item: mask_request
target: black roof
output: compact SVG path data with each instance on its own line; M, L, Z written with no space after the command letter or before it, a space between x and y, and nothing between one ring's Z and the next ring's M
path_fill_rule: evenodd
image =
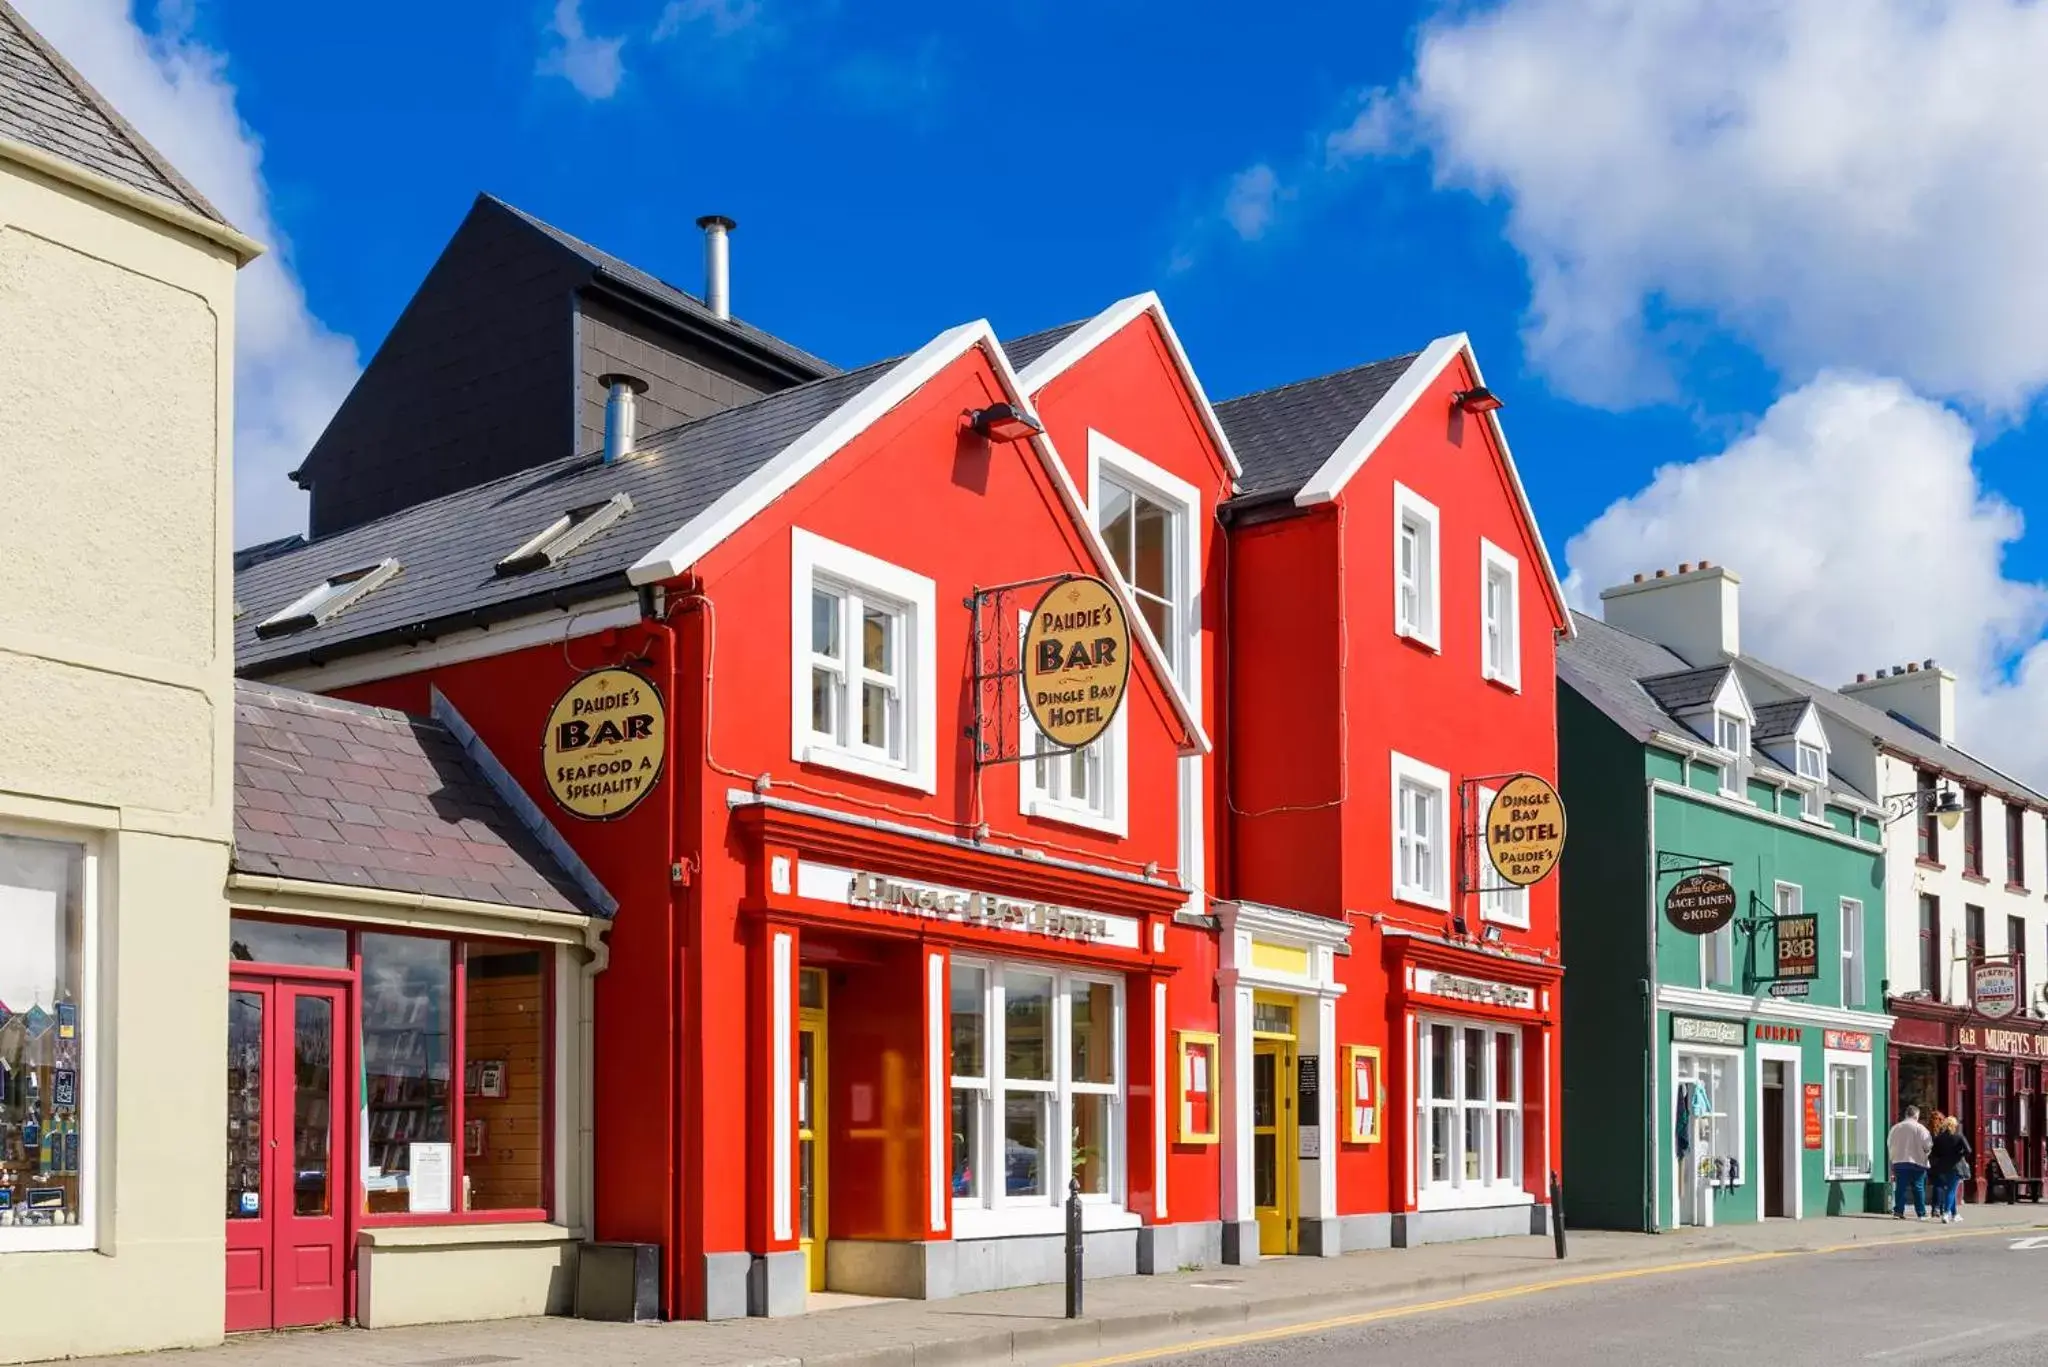
M1084 325L1087 320L1079 320L1050 328L1002 343L1003 350L1016 370L1021 371L1028 367Z
M1728 666L1720 665L1640 679L1641 685L1661 707L1673 714L1708 706L1718 693L1728 673Z
M1239 498L1297 492L1368 414L1420 354L1412 353L1249 394L1215 405L1216 414L1243 469L1239 482Z
M0 134L224 225L225 218L104 99L6 0L0 0Z
M1804 697L1762 704L1754 706L1755 720L1753 736L1759 741L1793 736L1812 703Z

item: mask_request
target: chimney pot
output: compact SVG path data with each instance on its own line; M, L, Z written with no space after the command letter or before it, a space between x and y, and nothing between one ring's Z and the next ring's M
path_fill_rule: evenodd
M1929 669L1933 669L1937 667L1937 662L1935 658L1929 657L1923 661L1923 668Z
M719 320L730 320L729 261L729 235L736 227L735 221L722 215L701 216L696 223L705 233L706 268L705 273L705 304Z
M1917 673L1920 669L1920 665L1916 662L1909 662L1906 666L1907 673Z
M1664 568L1660 568L1655 571L1654 578L1661 579L1668 577L1668 573Z
M1690 573L1693 567L1690 562L1681 562L1678 567L1678 573L1682 575Z
M635 395L647 391L647 383L634 375L616 372L599 376L599 383L607 388L604 435L603 463L610 465L634 452L637 427Z
M1855 682L1860 683L1867 682L1869 675L1865 672L1860 672L1856 675Z
M1698 563L1698 568L1703 571L1712 568L1712 561L1703 558Z
M1645 581L1645 575L1639 572L1634 573L1632 582L1640 584Z

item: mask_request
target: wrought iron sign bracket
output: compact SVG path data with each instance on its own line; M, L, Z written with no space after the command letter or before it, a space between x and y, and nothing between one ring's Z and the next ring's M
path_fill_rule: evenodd
M1023 700L1019 693L1023 670L1016 598L1027 591L1040 591L1086 576L1076 573L1062 573L978 588L961 602L971 613L972 670L970 676L973 716L965 735L973 743L976 768L1071 755L1072 751L1055 745L1026 752L1023 748Z

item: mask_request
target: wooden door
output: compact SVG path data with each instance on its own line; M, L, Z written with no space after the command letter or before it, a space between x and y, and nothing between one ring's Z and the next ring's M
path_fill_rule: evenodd
M1764 1170L1765 1208L1760 1214L1781 1218L1791 1216L1792 1197L1787 1159L1787 1089L1782 1080L1774 1083L1767 1080L1763 1094L1763 1120L1761 1134Z
M1261 1255L1281 1255L1295 1252L1294 1176L1295 1172L1294 1076L1292 1043L1282 1040L1256 1039L1253 1051L1252 1088L1253 1186Z
M799 1193L799 1244L805 1256L809 1290L825 1290L826 1248L829 1232L827 1197L828 1159L827 1136L827 1027L825 975L822 970L804 969L801 978L797 1114Z

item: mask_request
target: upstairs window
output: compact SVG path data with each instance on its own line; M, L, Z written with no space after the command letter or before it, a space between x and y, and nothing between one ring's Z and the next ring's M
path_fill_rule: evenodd
M1518 563L1506 552L1482 538L1481 543L1481 624L1483 677L1516 689L1520 687L1520 656Z
M2026 881L2025 848L2025 808L2011 803L2006 806L2006 857L2008 886L2017 889L2024 889Z
M2023 1013L2030 1003L2027 973L2026 921L2020 916L2007 916L2007 949L2014 970L2020 1008Z
M1923 893L1919 899L1919 944L1921 985L1932 1000L1941 1001L1944 994L1944 957L1941 941L1941 918L1939 898Z
M1025 814L1119 834L1126 834L1128 781L1125 763L1125 714L1120 710L1105 733L1087 746L1072 750L1060 750L1037 729L1025 700L1019 697L1019 734L1022 753L1028 757L1020 763L1020 808ZM1019 619L1020 634L1028 624L1028 614Z
M1715 714L1715 745L1729 757L1720 768L1720 788L1725 795L1746 797L1746 776L1749 748L1747 723L1742 716L1732 713L1720 712Z
M1397 754L1392 755L1394 823L1394 865L1393 894L1395 898L1448 910L1449 854L1450 843L1446 820L1449 789L1447 773Z
M1966 905L1965 943L1967 963L1972 973L1985 959L1985 912L1981 906Z
M1842 964L1842 1002L1845 1007L1863 1007L1866 1003L1864 938L1863 927L1864 906L1860 899L1842 898L1840 904L1840 937Z
M285 608L262 621L256 628L256 636L266 639L309 629L323 624L355 604L399 573L401 566L396 559L386 559L375 564L333 577L303 595Z
M1197 627L1194 603L1198 573L1193 564L1195 514L1201 497L1194 487L1097 432L1089 432L1092 498L1098 530L1107 546L1117 578L1127 587L1175 677L1186 682L1193 666L1190 640Z
M1964 872L1969 875L1983 877L1983 793L1979 790L1966 790L1964 802Z
M1796 745L1796 760L1798 777L1807 785L1800 792L1801 814L1808 819L1818 821L1823 818L1826 786L1826 753L1818 746L1801 742Z
M798 529L793 535L793 703L793 756L798 762L823 765L928 791L935 790L935 591L931 580Z
M557 564L575 550L631 512L634 505L628 495L619 493L606 500L572 509L496 564L496 572L501 576L517 575Z
M1924 862L1939 863L1939 824L1935 808L1936 776L1930 771L1918 771L1916 782L1918 801L1918 858Z
M1396 482L1394 489L1395 585L1395 632L1436 650L1440 646L1439 514L1435 506Z
M1527 929L1530 924L1529 914L1530 896L1528 887L1510 885L1499 875L1486 851L1482 849L1478 862L1478 870L1481 883L1479 902L1480 917L1483 921ZM1481 786L1477 798L1477 813L1483 823L1496 795L1496 790Z

